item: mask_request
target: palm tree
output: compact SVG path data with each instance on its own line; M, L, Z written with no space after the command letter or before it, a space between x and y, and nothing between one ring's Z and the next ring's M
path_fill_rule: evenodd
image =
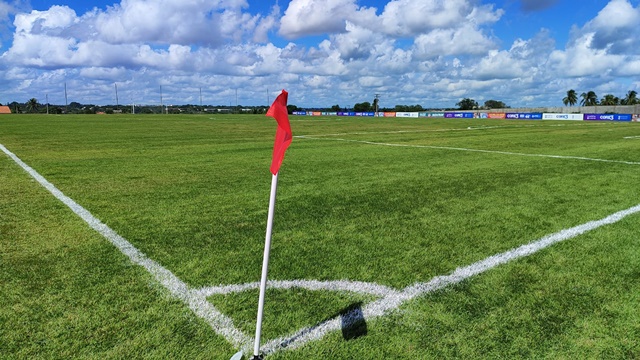
M582 97L581 104L583 106L596 106L598 103L598 98L595 92L593 91L589 91L586 93L583 92L580 96Z
M27 102L26 107L27 105L27 111L30 112L34 112L38 110L38 104L39 106L37 99L33 98L32 98Z
M563 102L565 106L569 105L570 106L574 106L577 102L577 94L575 90L571 89L572 90L567 91L567 95L563 100Z
M611 94L607 94L601 99L600 104L601 105L613 106L621 104L620 103L620 99L617 97Z
M640 102L637 97L637 92L633 90L630 90L625 97L621 102L624 105L634 105Z

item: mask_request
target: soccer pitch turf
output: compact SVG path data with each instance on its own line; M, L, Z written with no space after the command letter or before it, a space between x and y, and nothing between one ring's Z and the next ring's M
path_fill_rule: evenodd
M544 357L561 358L632 358L640 356L640 235L640 123L306 117L290 117L294 138L282 166L279 180L263 332L263 343L269 359L295 359L316 356L333 359L484 358ZM240 348L248 349L252 344L271 175L268 171L276 123L270 117L245 115L154 115L77 116L12 115L0 117L0 291L0 353L12 358L201 358L228 359Z

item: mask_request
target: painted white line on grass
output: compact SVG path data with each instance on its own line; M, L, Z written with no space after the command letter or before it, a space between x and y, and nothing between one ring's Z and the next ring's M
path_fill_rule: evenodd
M329 281L307 280L291 280L287 281L275 280L270 280L266 286L270 289L282 289L301 288L314 291L322 290L352 292L383 297L396 293L400 293L398 291L389 287L373 283L345 280ZM206 297L214 295L222 295L250 290L258 289L260 284L258 281L253 283L206 287L196 290L201 295Z
M460 151L484 153L507 155L517 156L550 158L563 159L568 159L599 162L624 164L629 165L640 165L640 162L604 159L561 155L536 154L511 152L492 150L487 150L467 148L424 145L401 144L374 142L370 141L356 140L337 138L323 138L304 136L296 136L301 139L320 140L337 141L358 143L371 145L395 147L419 148Z
M215 331L236 347L244 346L253 342L250 338L234 327L232 320L219 311L196 291L190 290L188 286L171 272L146 256L125 239L94 216L87 210L63 193L32 168L1 144L0 149L59 200L66 205L92 228L103 236L115 246L135 264L143 267L175 297L182 301L198 316L206 320Z
M335 136L356 135L386 134L396 134L413 133L436 132L464 131L491 129L509 127L507 126L481 126L479 127L456 128L438 129L409 130L380 131L376 132L356 132L334 133L329 134L307 135L303 135L293 136L303 138L307 137L311 138L314 137L331 137Z
M368 132L349 132L325 134L316 134L298 135L293 137L305 138L324 137L355 135L386 134L416 133L433 132L442 132L465 131L470 131L505 128L509 129L528 128L560 127L594 125L606 125L606 123L590 123L588 124L540 124L532 125L534 124L526 125L503 125L487 126L483 125L477 126L471 126L464 128L429 129L417 130L400 130L390 131Z
M624 139L640 139L640 136L626 136L628 137L624 137Z
M383 298L365 305L362 309L356 309L345 314L301 330L290 336L268 342L263 348L264 352L271 353L284 349L295 349L311 341L319 340L330 332L339 330L344 327L348 327L358 321L369 320L382 316L398 308L406 302L415 298L458 283L508 262L534 254L556 243L573 238L606 225L613 224L629 216L640 212L640 204L628 209L618 212L596 221L592 221L545 236L537 240L505 252L491 256L485 259L464 267L459 268L445 276L438 276L425 283L417 283L404 289L400 292L394 292Z
M295 349L309 342L321 339L330 332L339 330L363 320L371 320L389 313L415 298L460 282L514 260L534 254L556 243L570 239L603 226L616 223L626 217L640 212L640 204L601 219L583 224L548 235L530 243L490 257L467 266L459 268L448 275L435 277L428 282L411 285L400 291L378 284L346 280L330 281L325 282L314 280L270 281L268 287L277 289L303 288L314 290L345 291L373 295L379 299L323 322L300 330L288 336L267 342L261 349L268 354L287 349ZM207 296L239 292L258 288L259 284L254 283L191 289L171 272L149 258L130 243L58 189L1 144L0 149L12 159L38 182L79 216L92 228L105 237L134 263L145 268L175 297L181 300L198 316L207 321L214 330L237 348L249 350L254 340L235 327L231 319L223 314L207 301Z

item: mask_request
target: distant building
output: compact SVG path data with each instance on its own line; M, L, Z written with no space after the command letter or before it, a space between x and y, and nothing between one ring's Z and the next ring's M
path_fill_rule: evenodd
M0 114L10 114L12 113L10 108L8 107L10 106L0 106Z

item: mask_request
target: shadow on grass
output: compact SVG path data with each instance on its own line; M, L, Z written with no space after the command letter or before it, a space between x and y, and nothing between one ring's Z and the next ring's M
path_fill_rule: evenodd
M283 339L278 345L279 348L286 348L300 338L312 332L313 331L323 327L336 318L340 317L341 329L344 340L348 341L353 340L366 335L368 331L362 308L363 302L358 302L350 305L328 317L315 325L305 329L287 339Z
M359 302L353 304L339 312L339 315L341 319L341 329L344 340L349 341L367 335L367 326L362 309L363 302Z

